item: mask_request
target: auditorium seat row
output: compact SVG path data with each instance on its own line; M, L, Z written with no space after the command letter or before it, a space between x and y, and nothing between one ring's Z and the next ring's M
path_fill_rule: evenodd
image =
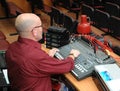
M111 2L112 3L118 4L120 6L120 0L105 0L106 2ZM104 0L103 0L104 1Z
M104 8L105 3L108 2L116 4L120 6L120 0L82 0L84 4L86 4L95 8L100 8ZM101 6L102 6L103 7L101 7Z
M84 4L88 5L95 9L99 9L103 11L107 12L111 15L115 16L120 17L120 5L117 4L112 2L105 2L107 1L102 2L103 0L101 2L101 5L100 3L98 4L94 3L96 4L94 5L95 4L91 5L93 3L88 2L88 0L85 0ZM96 2L97 1L99 0L92 0Z
M59 6L61 6L69 10L69 12L74 12L76 15L76 19L78 19L80 10L81 10L80 5L81 1L80 3L81 0L73 0L74 2L73 4L72 2L72 6L70 0L63 0L65 1L61 0L50 0L50 1L53 5L54 7ZM43 0L26 0L30 2L31 6L32 12L35 13L35 10L36 8L40 10L49 15L51 15L52 9L51 11L51 7L45 4L44 4Z
M52 8L51 17L51 26L54 26L66 28L70 33L75 33L76 29L75 29L77 24L76 20L75 20L71 17L65 14L61 11L55 7L50 7Z
M96 9L102 9L100 10L104 9L105 0L83 0L83 4L86 4Z
M15 17L19 14L24 13L24 10L23 10L18 6L14 3L13 2L9 2L5 0L0 0L0 3L3 8L5 13L5 17L1 17L0 19L10 18Z
M53 5L54 7L59 6L61 6L69 10L68 12L72 12L76 14L76 20L77 18L78 20L81 9L82 0L52 0Z
M94 8L88 5L84 4L82 6L82 14L86 14L90 19L91 24L100 29L108 34L110 34L118 39L120 39L120 25L119 27L120 23L120 18L109 14L109 13L98 9L94 9Z
M109 13L111 15L118 17L120 17L120 6L117 4L109 2L106 2L105 4L104 11Z

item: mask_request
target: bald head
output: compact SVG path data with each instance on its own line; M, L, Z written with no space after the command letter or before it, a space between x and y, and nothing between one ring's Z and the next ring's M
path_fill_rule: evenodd
M24 38L28 38L36 41L40 40L42 37L42 25L41 27L42 23L39 17L36 15L32 13L24 13L22 14L21 14L17 17L15 22L15 26L20 36Z
M39 17L37 15L30 13L25 13L21 14L17 17L15 22L15 26L18 32L20 32L31 31L33 27L34 29L35 25L36 27L39 22L40 24L38 25L41 25L41 21Z

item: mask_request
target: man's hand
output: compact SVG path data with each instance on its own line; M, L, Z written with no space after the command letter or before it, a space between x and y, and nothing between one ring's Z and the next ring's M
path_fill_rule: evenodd
M69 55L73 55L74 58L78 57L80 54L81 53L77 50L73 49L71 50Z
M58 50L59 52L59 49L55 48L54 48L50 50L48 54L49 54L49 56L53 57Z

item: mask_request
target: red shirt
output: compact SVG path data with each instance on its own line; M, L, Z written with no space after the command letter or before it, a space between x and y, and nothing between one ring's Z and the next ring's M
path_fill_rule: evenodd
M12 86L12 88L17 89L19 90L17 91L50 91L52 90L51 81L51 74L58 74L68 72L73 69L74 65L74 61L69 57L65 59L63 60L65 61L58 61L58 59L51 57L46 53L42 50L41 49L41 44L37 42L32 40L19 37L18 40L10 45L6 53L6 59L8 70L8 74L10 82Z

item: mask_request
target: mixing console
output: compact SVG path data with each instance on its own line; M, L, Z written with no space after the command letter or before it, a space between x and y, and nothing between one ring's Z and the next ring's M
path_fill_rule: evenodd
M96 65L103 64L113 63L115 62L113 58L104 53L103 51L99 49L94 53L94 49L93 46L92 46L87 42L86 42L80 38L76 40L71 42L71 43L68 44L59 48L60 52L55 54L55 55L58 59L62 59L67 57L69 54L71 50L71 49L75 49L79 50L81 54L75 59L75 64L74 69L70 72L77 78L75 79L79 80L83 78L87 77L91 75L94 69L95 64Z

